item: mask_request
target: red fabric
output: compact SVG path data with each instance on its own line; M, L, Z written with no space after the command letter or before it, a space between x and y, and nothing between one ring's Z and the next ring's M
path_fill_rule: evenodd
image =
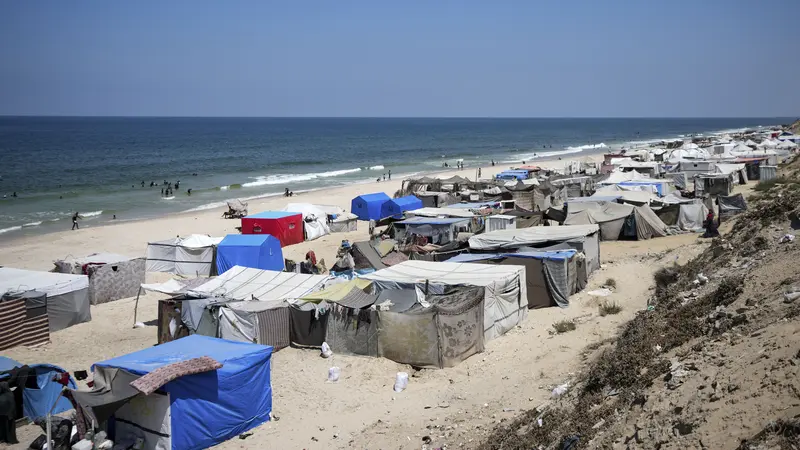
M310 260L312 265L316 266L317 264L317 259L314 251L308 251L306 255L306 260Z
M304 242L302 214L297 214L280 218L258 218L248 217L242 218L242 234L269 234L277 238L280 242L282 247Z

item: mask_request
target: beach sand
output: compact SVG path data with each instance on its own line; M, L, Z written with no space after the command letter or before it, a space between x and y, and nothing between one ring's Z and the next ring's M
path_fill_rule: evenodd
M416 371L409 366L384 359L335 355L330 359L321 358L318 351L287 348L273 355L273 412L279 419L258 427L250 437L221 443L220 448L301 449L362 448L421 448L423 436L430 436L436 446L477 445L484 429L548 399L553 386L565 382L580 364L583 347L614 335L617 326L645 308L654 270L665 265L688 260L705 246L693 233L643 241L601 243L602 268L593 275L586 289L570 298L571 307L531 310L525 323L487 344L487 350L450 369ZM196 233L218 236L236 232L239 221L221 219L222 208L167 217L23 238L4 245L0 265L48 271L55 259L104 251L136 256L143 255L147 242ZM164 296L151 294L141 297L137 318L148 326L133 330L134 299L125 299L92 307L93 320L52 334L52 343L34 349L18 347L2 353L24 363L53 363L71 371L88 369L94 363L156 344L156 301ZM359 194L380 191L391 195L401 187L400 178L385 182L355 185L301 194L291 199L279 197L250 202L250 212L282 208L288 201L336 205L349 209L350 200ZM306 251L313 250L331 266L341 239L362 240L367 237L367 226L362 221L357 232L334 234L283 249L285 258L302 259ZM615 278L618 289L608 298L593 297L589 292L603 285L608 278ZM561 335L550 335L553 323L562 319L576 320L577 330ZM605 300L615 301L623 307L619 315L599 317L598 305ZM412 373L407 391L394 393L391 387L398 371ZM22 449L41 432L30 424L18 430ZM338 366L343 371L339 383L326 383L328 367ZM461 175L474 179L477 167L445 172L440 176ZM571 160L537 161L537 165L560 168ZM481 167L483 178L488 178L507 167ZM169 274L148 274L148 282L168 280Z

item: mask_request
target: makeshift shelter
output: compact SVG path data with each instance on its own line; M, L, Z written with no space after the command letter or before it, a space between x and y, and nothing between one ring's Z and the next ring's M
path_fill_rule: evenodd
M310 241L326 235L331 233L328 223L328 214L321 208L311 204L305 203L290 203L282 210L288 212L299 213L302 215L304 234L305 240Z
M540 211L537 212L514 209L516 210L505 211L502 215L515 217L515 228L526 228L543 224L543 223L546 218L544 213Z
M484 304L486 296L486 287L461 287L445 286L442 293L427 295L425 305L418 303L406 310L401 312L378 310L379 329L378 338L378 350L381 356L394 361L415 366L440 368L453 367L470 356L483 351L486 337L481 331L484 325Z
M424 208L406 211L405 214L408 217L453 218L466 218L470 219L476 216L472 211L463 209L454 208L422 207Z
M97 253L81 258L72 258L55 261L56 273L87 275L89 279L89 297L91 305L95 305L124 298L130 298L137 294L140 284L145 282L146 258L130 258L126 256L108 253Z
M239 219L247 216L248 212L248 204L238 199L227 200L228 211L223 213L223 217L227 219Z
M47 313L47 296L44 292L28 291L27 292L7 293L0 297L0 350L12 348L19 345L31 347L50 342L49 320Z
M331 277L324 275L317 275L283 272L234 266L222 274L191 290L190 294L203 297L222 297L228 300L244 301L255 300L269 300L292 299L300 298L308 293L322 288Z
M719 214L720 218L728 218L747 210L747 204L742 194L734 194L736 195L725 196L721 195L717 197L719 208Z
M529 170L506 170L499 173L495 176L495 179L500 180L524 180L529 178Z
M354 214L345 212L339 214L329 215L329 217L332 217L329 224L329 228L332 233L336 233L357 231L358 216Z
M487 232L498 230L511 229L516 229L516 217L511 215L494 215L485 217L485 228Z
M427 237L430 243L441 245L454 241L459 231L468 231L470 226L470 220L463 218L442 218L412 217L412 218L396 222L393 224L395 231L395 240L402 242L407 238L414 235Z
M361 220L367 221L372 220L378 221L382 219L382 208L383 204L391 200L389 196L382 192L377 193L366 194L355 197L351 202L351 212L357 216Z
M447 286L467 285L485 288L484 305L484 336L487 341L502 335L522 321L527 315L527 288L524 266L489 266L480 264L416 261L408 261L361 277L372 281L375 292L398 290L416 290L417 301L422 303L428 295L445 293Z
M0 298L5 294L15 294L30 291L35 291L46 295L46 306L50 333L58 331L77 324L91 321L89 294L89 282L87 276L34 271L10 268L0 267Z
M666 236L666 226L648 205L639 206L611 203L602 204L598 203L585 202L568 204L567 217L564 225L576 225L599 224L602 240L616 240L627 237L640 240Z
M282 247L299 243L304 242L304 231L302 214L298 213L282 211L267 211L247 216L242 219L242 234L268 234L277 238L280 242Z
M371 244L369 241L361 241L352 243L352 254L354 261L355 269L372 269L379 270L387 267L388 266L381 261L382 256Z
M284 267L283 254L279 240L271 235L228 235L218 244L216 261L217 273L222 274L232 267L237 266L277 271L282 271Z
M415 210L423 207L422 201L418 198L412 195L397 198L384 202L381 206L381 219L389 218L398 219L402 218L405 211Z
M728 195L733 192L733 182L731 174L704 174L702 175L698 175L695 179L695 197L701 197L704 195Z
M733 181L739 184L743 185L747 184L748 180L746 165L744 164L726 164L718 163L715 168L715 173L725 174L728 175L732 175Z
M759 165L759 176L760 174L759 181L766 181L771 180L777 178L777 167L775 166Z
M73 406L67 398L58 398L64 386L53 379L66 374L68 378L67 386L72 389L76 389L76 384L67 371L58 366L47 364L33 364L27 365L0 355L0 382L8 382L19 377L25 376L25 384L17 387L14 393L16 415L15 420L25 417L32 421L36 419L46 417L48 413L57 414L71 410Z
M109 436L115 443L132 442L139 438L143 439L145 449L191 449L208 448L237 436L269 420L272 407L271 368L272 347L247 343L239 343L195 335L93 364L94 386L92 391L72 391L73 397L98 424L108 421Z
M188 277L211 276L215 274L215 267L214 260L216 252L216 246L223 238L216 238L203 235L191 235L184 238L179 237L162 241L148 243L146 255L146 272L165 272Z
M569 307L569 296L586 286L586 279L579 280L577 267L578 261L576 250L563 250L561 251L523 251L511 253L488 253L462 254L448 260L447 262L499 264L504 265L524 266L526 270L528 305L530 309L554 306Z
M716 169L716 165L713 161L691 160L679 161L674 171L678 172L685 173L690 180L697 175L709 173L714 173Z
M424 207L440 208L450 204L457 203L459 199L447 192L427 191L419 191L412 193L422 201Z
M512 230L501 230L472 236L469 240L470 249L480 251L518 249L524 247L544 247L564 243L584 254L587 262L586 267L586 277L600 267L600 227L594 223L587 225L571 225L544 227L534 227Z

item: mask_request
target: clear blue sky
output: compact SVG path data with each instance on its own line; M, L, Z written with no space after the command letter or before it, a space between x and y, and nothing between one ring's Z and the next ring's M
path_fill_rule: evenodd
M178 116L613 117L795 116L800 114L800 0L644 0L348 1L244 1L167 0L157 1L40 1L10 0L0 3L0 115L119 115Z

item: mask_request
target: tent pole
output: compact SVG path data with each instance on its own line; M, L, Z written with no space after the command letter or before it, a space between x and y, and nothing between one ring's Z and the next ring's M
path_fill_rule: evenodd
M138 291L135 303L134 318L134 328L137 321L138 313L138 305L139 299L141 292L141 285Z

